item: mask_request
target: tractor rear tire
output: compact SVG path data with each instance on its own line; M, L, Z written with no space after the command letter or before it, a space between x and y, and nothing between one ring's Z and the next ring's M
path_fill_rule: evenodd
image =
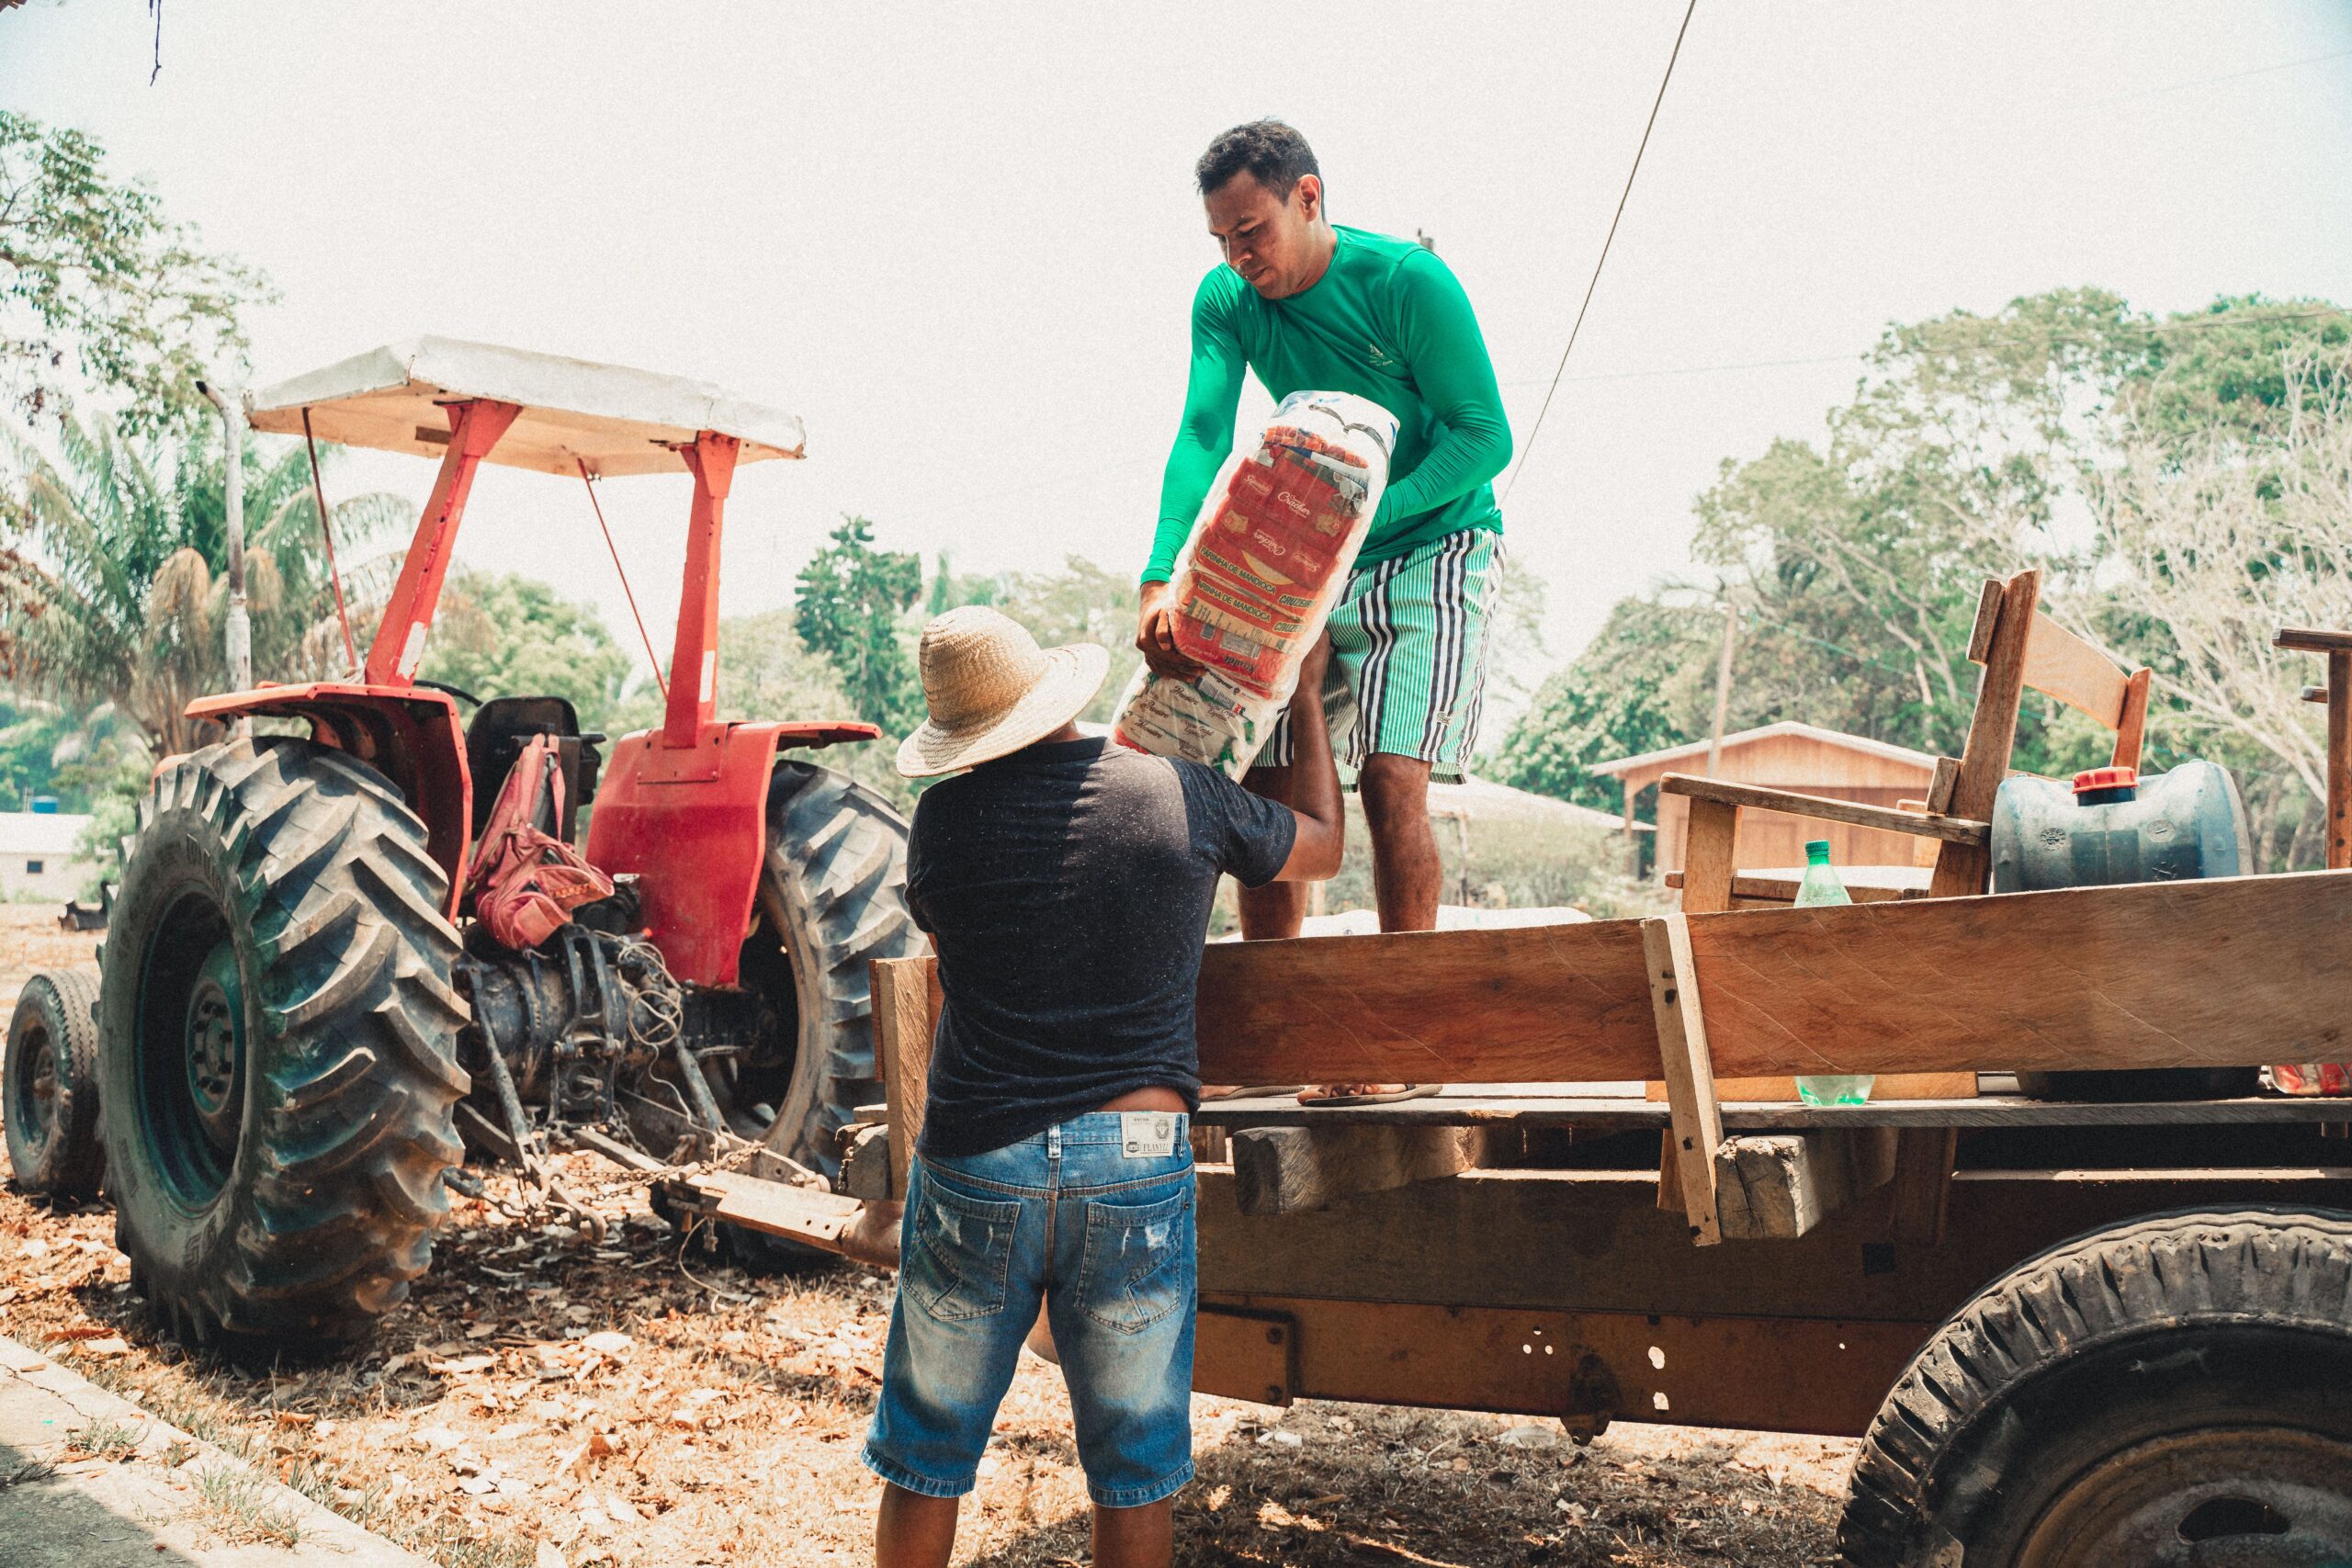
M117 1245L130 1259L134 1287L177 1337L198 1343L350 1342L398 1304L430 1261L431 1234L449 1211L442 1176L462 1157L452 1113L469 1081L456 1061L456 1035L468 1012L448 980L459 941L446 916L447 874L428 854L425 828L383 775L353 757L307 741L235 739L165 761L141 805L102 957L100 1059L108 1176L117 1207Z
M102 1183L106 1162L99 1132L100 1094L97 1080L97 977L94 970L36 971L24 986L8 1029L4 1072L6 1145L11 1170L24 1191L66 1201L95 1197Z
M765 1146L831 1179L841 1168L838 1137L855 1108L882 1099L874 1041L868 964L873 960L922 955L929 944L908 911L905 886L908 824L881 796L840 773L790 759L777 764L767 800L768 845L760 894L763 911L781 910L782 943L790 962L797 1035L792 1076Z
M2352 1213L2252 1207L2150 1217L2076 1237L2023 1264L1980 1293L1937 1331L1891 1393L1859 1451L1838 1542L1851 1568L2146 1568L2229 1562L2287 1568L2352 1561Z

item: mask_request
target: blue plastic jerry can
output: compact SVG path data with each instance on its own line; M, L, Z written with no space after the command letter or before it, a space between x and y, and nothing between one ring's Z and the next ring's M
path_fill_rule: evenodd
M2199 759L2143 778L2129 768L2098 768L2077 775L2071 785L2055 780L2022 776L2007 779L1999 788L1992 818L1993 890L1997 893L2244 874L2253 867L2245 808L2234 780L2224 768Z
M2236 875L2254 870L2244 804L2232 775L2211 761L2196 760L2143 778L2129 768L2098 768L2075 776L2071 785L2055 780L2021 776L2002 783L1992 818L1993 890L1996 893ZM2020 1090L2035 1098L2078 1100L2170 1100L2232 1097L2255 1091L2256 1068L2018 1072Z

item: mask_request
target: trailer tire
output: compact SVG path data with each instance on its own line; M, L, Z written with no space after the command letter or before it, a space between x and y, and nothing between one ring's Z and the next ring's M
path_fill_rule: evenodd
M23 1191L60 1200L78 1201L96 1196L102 1183L106 1160L100 1139L100 1094L97 1077L96 974L88 969L36 972L25 982L9 1026L0 1082L5 1082L6 1145L11 1170Z
M1892 1391L1859 1450L1838 1542L1851 1568L2058 1568L2219 1562L2313 1565L2352 1555L2352 1405L2340 1393L2352 1385L2352 1214L2278 1206L2149 1216L2061 1243L1988 1286L1938 1329Z
M462 1157L452 1111L469 1086L454 1048L467 1010L447 978L459 944L446 914L447 874L428 854L425 828L383 775L354 758L305 740L238 739L165 761L141 802L100 964L101 1071L108 1175L117 1210L117 1243L153 1313L183 1340L245 1346L349 1342L399 1303L430 1262L432 1232L448 1213L442 1175Z

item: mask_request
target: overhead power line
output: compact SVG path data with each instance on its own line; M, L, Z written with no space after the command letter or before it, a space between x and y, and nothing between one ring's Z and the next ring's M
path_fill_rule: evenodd
M1815 356L1596 373L1576 377L1533 378L1498 381L1498 387L1514 388L1539 385L1576 384L1860 362L1871 359L1876 349ZM2352 311L2339 307L2285 311L2237 311L2172 321L2137 324L2128 330L2152 334L2348 317ZM1994 335L1978 341L1988 345L2090 345L2110 341L2106 337L2079 333L2018 333Z
M1552 382L1552 386L1520 451L1519 460L1504 488L1505 500L1526 466L1597 286L1636 176L1697 1L1689 1L1629 173Z

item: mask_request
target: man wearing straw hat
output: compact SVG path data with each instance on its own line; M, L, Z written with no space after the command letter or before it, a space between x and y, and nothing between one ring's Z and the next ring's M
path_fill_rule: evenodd
M1327 878L1339 867L1344 822L1319 696L1329 646L1310 653L1292 710L1298 787L1287 806L1250 793L1213 770L1082 737L1074 721L1102 683L1109 655L1095 644L1041 649L1027 630L992 608L965 606L925 628L918 660L931 718L900 746L897 767L910 778L956 773L921 797L908 846L908 902L934 943L944 999L930 1064L927 1108L906 1194L899 1278L880 1399L862 1457L885 1481L876 1552L882 1568L941 1568L1024 1337L1044 1306L1068 1386L1092 1504L1096 1568L1159 1568L1172 1557L1172 1496L1192 1476L1189 1415L1195 1292L1190 1113L1199 1100L1193 1001L1211 901L1222 874L1249 886Z

